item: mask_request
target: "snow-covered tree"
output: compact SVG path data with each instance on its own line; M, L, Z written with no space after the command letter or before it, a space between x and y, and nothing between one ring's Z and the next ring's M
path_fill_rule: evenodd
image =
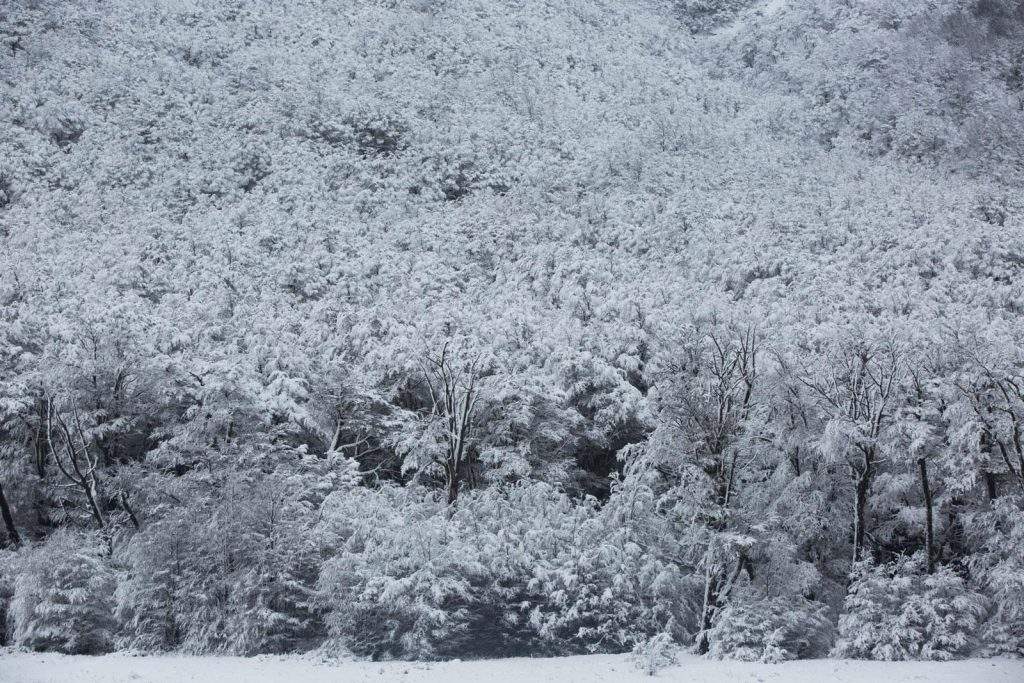
M32 620L67 598L52 591L91 589L78 618L96 624L89 648L246 653L295 651L331 643L379 657L443 657L511 650L525 654L633 650L650 655L687 643L720 656L771 659L810 655L838 617L841 647L858 656L935 657L1020 650L1020 497L1024 491L1024 200L1023 17L1016 1L693 0L636 4L620 0L387 2L186 1L11 0L0 5L0 604L11 594L15 624L49 633L30 646L72 649L59 624Z
M58 651L70 654L94 654L106 652L113 648L117 624L114 615L113 596L116 578L107 558L104 545L96 535L59 531L49 537L44 545L32 548L18 562L9 617L13 624L12 641L16 644L46 651Z
M828 652L832 642L833 626L826 605L805 600L779 597L763 600L738 601L730 604L722 610L709 633L710 648L708 653L711 657L738 659L748 661L777 662L793 659L818 657Z
M853 571L851 585L839 620L838 637L834 652L836 656L888 660L917 659L946 660L965 656L972 651L979 626L985 614L985 599L966 585L965 581L948 567L939 567L929 575L925 557L919 554L884 565L874 565L869 562L858 563Z

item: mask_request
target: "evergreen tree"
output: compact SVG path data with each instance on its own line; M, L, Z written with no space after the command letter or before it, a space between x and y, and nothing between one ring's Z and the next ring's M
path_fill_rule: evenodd
M19 559L19 570L15 583L11 610L14 643L43 651L58 651L70 654L95 654L109 651L113 647L117 624L114 615L113 591L116 584L116 577L105 556L104 544L93 534L82 534L62 530L51 536L45 545L31 549L25 557Z

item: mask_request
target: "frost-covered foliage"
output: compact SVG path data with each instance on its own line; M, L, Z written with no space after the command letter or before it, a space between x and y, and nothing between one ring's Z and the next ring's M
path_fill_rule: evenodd
M3 643L10 643L12 638L10 631L13 626L13 620L10 616L11 601L14 593L14 583L16 575L17 559L15 553L9 550L1 550L0 555L0 634Z
M6 640L43 648L252 653L298 651L327 644L375 657L448 657L511 652L656 651L668 642L725 657L780 659L821 651L839 622L840 650L867 657L949 657L970 651L1021 653L1024 485L1024 52L1024 17L1017 1L688 0L352 1L196 0L9 0L0 6L0 602L10 616ZM94 591L74 609L98 626L77 637L48 622L63 591Z
M832 645L833 628L827 605L797 598L777 597L733 603L723 609L709 633L710 648L709 655L716 658L750 661L775 662L796 659L819 657L827 653Z
M450 549L445 506L431 496L398 504L394 499L404 493L389 489L380 492L362 491L328 500L325 518L335 555L322 568L319 588L325 602L329 632L344 646L358 654L386 657L429 658L458 651L463 639L477 636L468 629L474 621L474 606L479 603L478 593L486 579L485 570L460 545Z
M675 0L676 9L685 25L695 32L709 31L733 20L737 13L753 4L753 0Z
M916 554L885 565L859 564L853 571L851 584L840 619L835 654L842 657L890 660L917 659L946 660L966 656L976 644L976 635L986 611L986 602L983 596L971 590L963 579L948 567L941 567L931 574L925 573L923 558Z
M208 499L205 506L182 511L173 509L138 532L116 555L127 567L118 590L118 615L122 623L121 642L126 647L148 651L181 649L200 653L219 652L237 654L276 653L307 649L319 643L323 633L320 615L314 603L321 558L313 528L321 499L332 491L350 488L357 480L350 460L309 463L290 476L256 474L245 472L193 483L201 488L211 487L217 497Z
M19 557L9 617L13 626L12 643L44 651L56 651L72 654L96 654L110 651L113 647L117 623L114 617L113 593L117 581L106 555L103 541L95 534L84 534L62 530L52 535L44 545L29 549Z
M431 493L392 489L338 494L327 501L321 529L332 556L324 565L319 585L332 637L357 653L380 657L427 658L508 653L626 650L652 633L669 617L680 597L623 532L610 528L592 504L580 505L543 483L493 489L461 497L457 510L449 508Z
M728 68L744 78L768 82L786 92L801 91L812 103L803 122L821 145L856 148L868 154L917 161L946 162L955 159L987 172L1021 154L1020 141L1013 131L1023 123L1020 39L1024 36L1024 12L1017 0L942 0L929 4L885 0L853 4L797 0L754 6L761 18L749 22L749 30L722 33L716 57Z
M973 526L981 540L979 550L970 557L969 565L993 608L993 612L983 628L984 641L993 652L1024 656L1024 555L1021 551L1024 543L1024 517L1021 513L1021 505L1010 498L999 501L989 510L979 514Z
M654 676L662 669L676 663L678 652L678 646L669 632L663 632L655 635L645 641L638 643L634 648L631 655L635 665L650 676Z

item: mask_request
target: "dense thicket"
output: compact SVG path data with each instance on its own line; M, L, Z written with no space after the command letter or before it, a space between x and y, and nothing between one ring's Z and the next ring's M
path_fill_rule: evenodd
M715 656L774 661L795 657L950 658L975 653L1024 653L1024 5L1013 0L845 1L458 0L62 2L15 0L0 7L0 506L0 604L7 643L70 652L121 650L256 653L328 648L367 656L412 658L632 650L649 669L670 658L672 642Z

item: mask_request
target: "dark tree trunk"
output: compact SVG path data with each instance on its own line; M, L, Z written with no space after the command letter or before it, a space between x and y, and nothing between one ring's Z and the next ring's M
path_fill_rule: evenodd
M718 600L718 581L716 575L710 574L706 582L704 596L704 601L701 620L701 627L697 639L696 648L698 654L703 655L709 651L709 645L708 632L712 626L715 610Z
M459 495L460 489L460 473L457 465L448 469L447 484L447 503L450 506L455 504Z
M990 502L994 501L998 496L997 484L995 476L991 471L983 470L983 476L987 494ZM979 445L982 452L987 454L994 459L995 455L987 433L983 431L980 436Z
M46 486L48 455L51 449L48 438L49 430L49 404L46 398L39 400L37 404L38 425L33 440L33 463L39 482L33 493L33 503L37 523L41 528L46 529L53 526L46 492Z
M3 489L2 483L0 483L0 513L2 515L7 534L11 544L16 547L21 545L21 538L16 528L10 508Z
M862 560L864 555L864 547L867 503L870 486L870 468L865 468L865 472L860 473L856 481L853 544L853 561L858 562Z
M122 509L127 513L135 529L137 530L141 528L140 522L128 500L127 495L122 491L119 497Z
M50 445L48 441L49 427L49 404L47 399L41 399L37 405L37 414L39 422L37 428L33 441L35 451L34 456L34 464L38 475L40 479L46 479L46 469L47 455L50 450Z
M995 501L998 496L995 477L992 472L984 471L983 474L987 495L990 502Z
M924 458L918 458L918 465L925 505L926 538L927 570L930 575L934 572L934 560L935 556L934 549L933 518L933 506L932 495L929 483L926 461Z

